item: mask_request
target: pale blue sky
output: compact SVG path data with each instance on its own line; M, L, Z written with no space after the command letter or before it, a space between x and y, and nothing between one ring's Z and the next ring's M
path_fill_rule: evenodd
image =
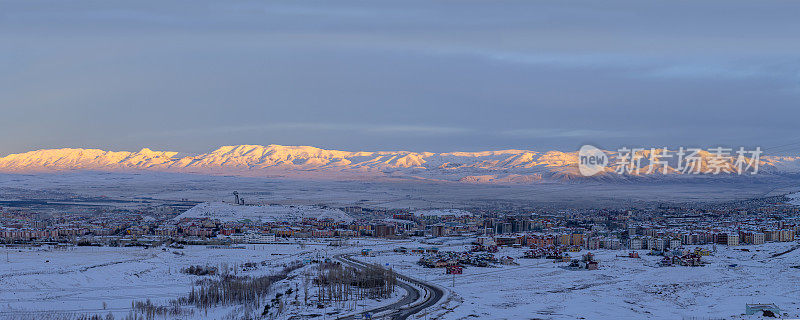
M574 150L586 142L609 148L620 146L657 146L776 145L800 139L800 94L800 1L593 1L439 1L435 0L359 1L152 1L70 1L5 0L0 3L0 155L40 148L89 147L117 150L157 149L201 153L226 144L264 144L309 145L339 149L442 151L518 148Z

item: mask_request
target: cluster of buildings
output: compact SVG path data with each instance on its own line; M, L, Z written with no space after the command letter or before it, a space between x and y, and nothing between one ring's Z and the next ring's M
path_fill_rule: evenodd
M505 265L514 264L514 259L510 257L506 257L496 258L494 254L486 252L457 252L446 251L440 252L426 254L419 259L418 264L430 268L445 268L453 266L460 268L467 266L488 267L494 263L507 264Z
M57 216L41 217L35 213L20 211L8 211L0 209L0 242L11 243L40 242L69 242L85 236L96 236L100 237L122 235L136 235L153 234L152 232L158 225L157 218L149 215L113 212L100 214L90 213L64 213Z
M599 267L599 261L595 260L594 255L590 252L582 255L581 259L574 259L569 262L571 263L564 268L571 270L597 270Z
M179 211L168 214L154 214L148 211L90 212L77 213L65 212L46 216L22 210L0 210L0 242L13 243L74 242L85 239L103 243L119 238L141 238L181 240L186 239L200 240L229 241L237 243L259 243L275 241L279 238L347 238L364 237L397 238L413 236L442 236L460 233L476 232L480 223L467 221L470 217L419 217L409 213L393 210L389 213L361 210L356 207L347 207L347 212L362 213L362 217L346 222L323 218L306 218L296 221L283 221L265 222L244 220L240 221L223 221L207 218L177 218ZM471 231L462 226L473 226Z
M631 249L646 249L662 251L668 249L676 248L685 245L698 245L715 244L731 246L746 245L758 245L770 242L786 242L795 241L795 234L800 231L800 222L787 223L783 221L768 222L764 221L755 222L751 220L747 223L724 223L703 225L695 224L677 226L659 225L649 225L629 226L627 234L627 247Z
M669 252L664 252L662 260L659 263L660 266L673 266L677 265L684 266L703 266L704 264L701 257L709 254L701 249L695 249L694 251L684 250L676 250Z
M562 209L534 212L516 209L512 212L480 208L467 212L463 210L440 210L433 214L426 215L408 210L379 210L356 207L339 208L355 218L347 222L328 219L306 218L294 221L255 222L251 221L223 221L206 218L176 218L180 212L155 208L147 211L129 211L121 210L97 213L63 213L42 217L35 213L18 210L0 210L0 241L10 243L55 241L66 242L89 238L100 242L122 237L129 238L146 237L179 240L187 239L225 241L236 243L263 243L282 238L346 238L367 237L390 238L463 236L478 237L479 251L492 251L491 246L514 246L531 248L531 256L541 256L557 251L644 249L666 251L689 245L717 244L734 246L772 242L795 241L795 236L800 230L800 210L795 206L782 204L779 197L712 207L664 207L645 209L613 210L576 210ZM482 244L483 239L492 239L492 245Z

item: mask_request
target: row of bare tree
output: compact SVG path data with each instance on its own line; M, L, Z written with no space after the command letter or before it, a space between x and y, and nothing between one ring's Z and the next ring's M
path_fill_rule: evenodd
M395 273L390 269L386 269L379 266L371 265L361 269L342 265L339 263L334 262L332 263L321 263L318 268L317 276L314 280L314 283L317 288L317 298L319 303L335 302L339 302L347 300L359 300L367 298L373 299L378 298L388 298L393 294L397 281Z
M201 282L198 289L192 288L189 296L178 299L178 303L182 305L193 305L201 309L222 305L258 305L265 299L270 292L270 287L276 282L286 278L289 273L302 267L304 265L300 262L295 262L285 266L281 271L274 275L255 277L246 277L227 275L220 276L219 278Z

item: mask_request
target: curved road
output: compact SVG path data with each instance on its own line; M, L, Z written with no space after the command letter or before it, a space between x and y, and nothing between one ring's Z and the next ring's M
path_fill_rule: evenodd
M399 280L398 285L407 291L407 295L397 302L381 307L365 311L373 314L390 310L393 311L380 318L389 318L395 320L404 320L417 313L429 307L434 305L443 297L444 293L440 288L421 281L416 280L400 274L396 274ZM357 268L364 268L365 264L359 261L351 259L349 255L336 255L335 259L347 265ZM416 287L409 284L413 284L423 288L430 293L424 302L414 307L408 308L409 305L425 294ZM338 318L336 319L355 319L353 315L348 317Z

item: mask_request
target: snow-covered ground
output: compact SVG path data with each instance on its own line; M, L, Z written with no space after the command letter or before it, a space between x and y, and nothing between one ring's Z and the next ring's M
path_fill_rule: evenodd
M584 207L630 207L656 199L660 202L718 201L775 195L798 191L797 184L783 179L771 184L738 182L712 183L646 183L626 184L592 183L570 185L545 183L532 185L502 186L444 183L339 181L316 181L218 176L150 172L140 173L65 172L56 174L0 174L0 200L23 200L64 201L73 197L103 197L109 200L134 201L113 203L114 207L138 208L186 199L201 202L234 201L234 189L249 203L300 205L322 204L339 207L356 205L373 208L397 208L419 210L435 208L465 208L511 202L563 208ZM787 186L775 189L776 185Z
M365 247L383 246L386 241L356 240L350 246L330 247L324 242L304 241L300 244L245 245L245 249L226 249L203 246L187 246L183 249L174 249L127 247L69 247L62 249L47 247L23 248L0 248L0 319L12 318L37 319L44 315L114 314L119 319L129 313L133 301L151 300L158 305L167 305L168 301L187 295L195 282L203 277L181 273L180 269L195 265L217 267L221 270L228 267L239 275L261 276L277 272L287 263L317 258L330 257L342 253L355 253ZM304 314L322 317L323 313L350 313L388 304L405 295L401 288L393 298L383 301L367 300L352 304L342 304L323 309L310 307L287 305L284 314ZM188 315L187 319L213 319L240 314L241 310L235 307L219 307L207 313ZM297 287L302 288L302 275L275 285L276 293L292 287L297 293ZM242 271L242 264L253 261L259 265L255 270ZM266 267L260 264L266 260Z
M590 271L571 271L559 267L567 264L545 259L516 259L518 266L500 266L496 268L465 267L463 275L445 275L443 269L427 269L415 264L420 256L387 252L375 257L360 257L363 261L389 263L399 272L424 280L436 283L452 291L453 295L432 312L429 318L444 319L528 319L532 318L555 319L620 319L745 318L745 303L774 303L787 313L790 318L797 318L800 313L800 270L791 266L800 265L800 249L772 258L774 254L790 249L798 243L770 243L765 245L733 247L718 246L715 255L703 258L709 265L702 267L657 267L659 257L646 255L646 251L640 251L641 259L616 257L626 251L593 250L601 264L600 270ZM521 257L525 249L503 248L496 256ZM440 250L465 250L463 245L448 246L446 242ZM576 257L584 252L571 254Z
M790 200L790 202L788 203L795 205L800 205L800 192L796 193L792 193L787 195L787 196Z
M239 274L256 275L267 274L280 269L284 263L297 260L301 253L311 254L321 249L308 246L301 248L297 245L249 245L244 249L213 249L203 246L188 246L184 249L171 249L164 251L159 248L70 247L64 250L43 248L17 248L5 249L0 266L0 306L0 318L14 314L69 313L113 313L122 317L130 311L132 301L149 299L158 304L186 295L190 292L193 283L202 277L181 273L179 269L194 265L236 268L247 262L267 261L269 265L250 271L238 271ZM181 252L185 255L179 255L172 252Z
M174 219L178 220L184 218L203 218L218 219L222 221L237 221L241 220L264 221L299 221L305 218L330 219L337 221L351 222L353 219L344 212L338 209L323 208L314 206L306 206L300 205L296 206L274 205L236 205L228 203L216 202L208 202L199 204L183 213Z
M470 212L458 209L438 209L436 210L427 210L415 211L413 215L420 216L469 216L473 215Z
M348 247L332 247L319 243L268 245L247 245L245 249L216 249L203 246L188 246L184 249L163 249L73 247L65 249L33 248L14 248L0 252L0 318L12 315L111 313L121 316L127 314L132 301L150 299L159 304L186 295L199 277L180 273L179 269L192 265L228 266L233 268L247 262L267 261L268 265L238 274L259 275L274 272L284 264L296 260L358 252L362 248L370 248L379 253L374 257L356 257L363 261L388 265L398 272L439 285L451 292L426 316L431 319L519 319L523 318L576 319L648 318L653 319L709 318L744 318L745 303L775 303L791 318L800 316L800 269L791 267L800 265L800 249L773 257L794 247L799 243L770 243L758 246L719 247L713 256L702 258L710 264L703 267L657 267L658 256L646 256L646 251L640 251L641 259L621 258L625 251L593 250L602 267L594 271L571 271L561 268L564 264L545 259L516 259L517 265L488 268L466 267L463 275L447 276L442 269L426 269L416 264L420 255L390 253L394 247L436 246L442 250L463 251L471 238L440 238L426 243L418 241L351 240ZM336 313L345 314L387 304L401 297L403 293L401 289L394 298L384 301L364 301L357 304L342 304L322 310L305 306L288 306L284 314L303 314L310 317ZM526 249L502 248L496 256L521 257ZM236 308L219 308L206 317L215 318L237 312ZM294 287L298 283L284 283L276 291Z

